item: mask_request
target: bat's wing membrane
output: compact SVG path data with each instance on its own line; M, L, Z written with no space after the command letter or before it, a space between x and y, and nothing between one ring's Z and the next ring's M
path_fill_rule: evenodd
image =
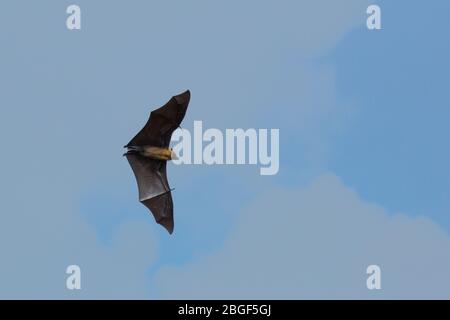
M190 98L190 92L189 90L181 94L173 97L163 106L151 112L150 117L143 129L126 145L129 146L138 146L149 145L166 148L169 146L171 137L174 130L176 130L180 125L186 113Z
M171 193L170 191L163 194L147 200L141 202L153 213L153 214L157 223L165 227L168 232L172 234L174 228L173 209L173 203Z
M161 224L167 229L169 233L172 233L174 224L173 217L173 205L170 187L168 181L166 171L166 161L155 160L143 157L137 154L127 154L126 156L135 175L137 181L139 193L139 200L150 209L157 223Z

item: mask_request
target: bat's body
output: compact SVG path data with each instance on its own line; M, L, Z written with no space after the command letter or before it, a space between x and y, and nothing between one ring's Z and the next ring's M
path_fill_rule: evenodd
M174 97L162 107L151 112L150 118L142 130L125 146L127 149L125 155L131 166L136 178L138 185L140 202L150 209L154 216L156 221L167 229L169 233L173 232L174 225L173 214L173 204L170 187L167 179L166 166L167 160L177 159L176 155L169 147L170 141L173 131L179 127L185 115L190 99L190 92L188 91Z
M152 146L135 146L137 147L130 146L132 147L127 147L127 152L128 154L132 154L134 152L144 157L147 157L156 160L162 160L166 161L168 160L177 159L177 157L173 150L169 148L163 148Z

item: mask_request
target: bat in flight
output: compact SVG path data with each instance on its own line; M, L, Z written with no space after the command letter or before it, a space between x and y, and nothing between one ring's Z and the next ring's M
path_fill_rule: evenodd
M157 223L165 227L171 235L174 229L173 208L173 203L171 193L172 190L169 185L167 177L166 166L168 160L177 159L177 156L169 146L172 134L180 125L185 115L190 99L190 90L173 97L163 106L151 112L150 117L146 124L132 140L125 146L126 150L125 155L133 171L137 181L139 196L139 201L147 207L152 213Z

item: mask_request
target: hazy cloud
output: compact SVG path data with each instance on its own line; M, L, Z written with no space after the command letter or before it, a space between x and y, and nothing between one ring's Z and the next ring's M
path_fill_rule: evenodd
M309 187L293 190L274 189L256 199L243 210L234 229L229 236L222 249L201 260L178 268L172 267L163 268L156 279L160 292L164 298L383 298L450 298L450 237L427 218L412 218L402 214L390 214L379 206L366 202L333 175L329 174L316 179ZM382 291L369 291L366 287L366 268L373 264L380 265L382 272Z

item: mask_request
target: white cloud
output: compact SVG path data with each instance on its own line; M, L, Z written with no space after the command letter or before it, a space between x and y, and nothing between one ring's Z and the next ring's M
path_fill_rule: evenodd
M364 201L332 174L320 177L308 187L296 190L274 190L255 199L252 204L242 211L236 226L221 250L204 259L178 268L166 267L161 270L156 279L159 291L164 298L360 298L450 298L450 237L429 219L408 217L401 214L391 215L378 206ZM382 291L369 291L366 287L366 267L372 264L380 265L382 272Z

